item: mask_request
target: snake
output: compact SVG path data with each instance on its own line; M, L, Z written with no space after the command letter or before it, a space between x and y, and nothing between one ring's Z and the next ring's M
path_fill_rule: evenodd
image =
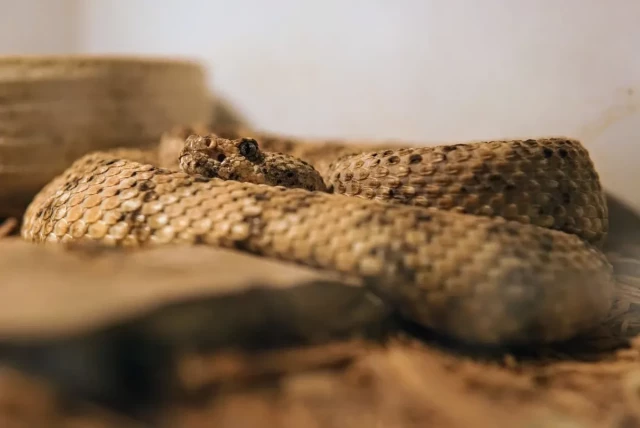
M36 244L90 241L117 248L143 248L171 245L201 245L223 248L356 278L410 322L464 342L485 345L532 345L567 340L597 325L605 318L613 298L612 268L602 250L608 230L607 204L599 176L586 148L577 140L563 137L477 141L429 146L354 144L335 142L320 144L262 134L185 129L171 133L154 149L117 149L87 153L42 188L27 208L21 228L21 239ZM338 310L327 317L342 317Z

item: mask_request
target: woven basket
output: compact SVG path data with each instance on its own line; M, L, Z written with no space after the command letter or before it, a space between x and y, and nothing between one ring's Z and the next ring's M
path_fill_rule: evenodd
M19 216L38 190L80 156L88 152L117 147L140 148L157 142L164 131L181 124L208 121L212 111L211 95L207 87L204 67L196 62L158 58L79 56L65 57L53 56L49 57L0 57L0 217Z

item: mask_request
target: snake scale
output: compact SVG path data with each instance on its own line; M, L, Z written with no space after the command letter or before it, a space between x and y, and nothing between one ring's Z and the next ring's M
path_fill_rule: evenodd
M336 144L324 147L270 137L247 138L235 135L184 131L178 140L182 148L163 160L162 151L117 150L90 153L80 158L39 192L27 210L20 233L25 240L37 243L91 240L118 247L141 247L174 244L210 245L247 252L269 258L335 272L362 279L370 289L414 322L468 343L529 345L567 339L599 323L607 314L613 296L612 269L601 250L608 228L608 213L602 186L589 154L579 141L563 138L492 141L422 147L369 148Z

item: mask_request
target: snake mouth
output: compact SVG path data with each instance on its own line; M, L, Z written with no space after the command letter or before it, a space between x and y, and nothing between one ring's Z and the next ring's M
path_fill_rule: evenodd
M214 143L211 143L210 139L206 142L210 143L205 146L197 148L194 150L204 154L208 158L210 163L214 163L218 165L218 166L227 159L227 155Z
M205 156L206 156L204 161L203 159L203 163L206 163L207 173L212 177L219 177L221 173L221 170L223 170L228 162L226 162L229 158L223 153L215 149L205 150L202 151Z
M261 168L261 165L256 164L240 156L230 156L224 157L220 156L218 159L223 159L220 161L213 158L208 162L216 171L217 177L226 180L230 180L258 184L266 184L266 179L265 168Z

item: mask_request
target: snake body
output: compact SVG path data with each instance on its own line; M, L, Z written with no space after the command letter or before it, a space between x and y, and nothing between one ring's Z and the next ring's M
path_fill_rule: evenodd
M343 146L330 160L324 155L309 163L287 153L268 152L272 147L291 152L307 150L294 142L260 141L244 138L229 140L216 135L188 137L180 154L169 167L153 152L127 150L93 153L83 156L41 190L27 210L22 227L22 238L32 242L65 242L88 239L114 246L136 247L170 244L198 244L229 248L360 278L377 294L395 306L401 314L415 322L467 342L486 344L533 344L567 339L597 324L608 312L612 296L611 268L600 248L606 236L608 224L606 203L598 175L586 150L578 141L560 138L482 142L432 147L401 148L355 153Z

